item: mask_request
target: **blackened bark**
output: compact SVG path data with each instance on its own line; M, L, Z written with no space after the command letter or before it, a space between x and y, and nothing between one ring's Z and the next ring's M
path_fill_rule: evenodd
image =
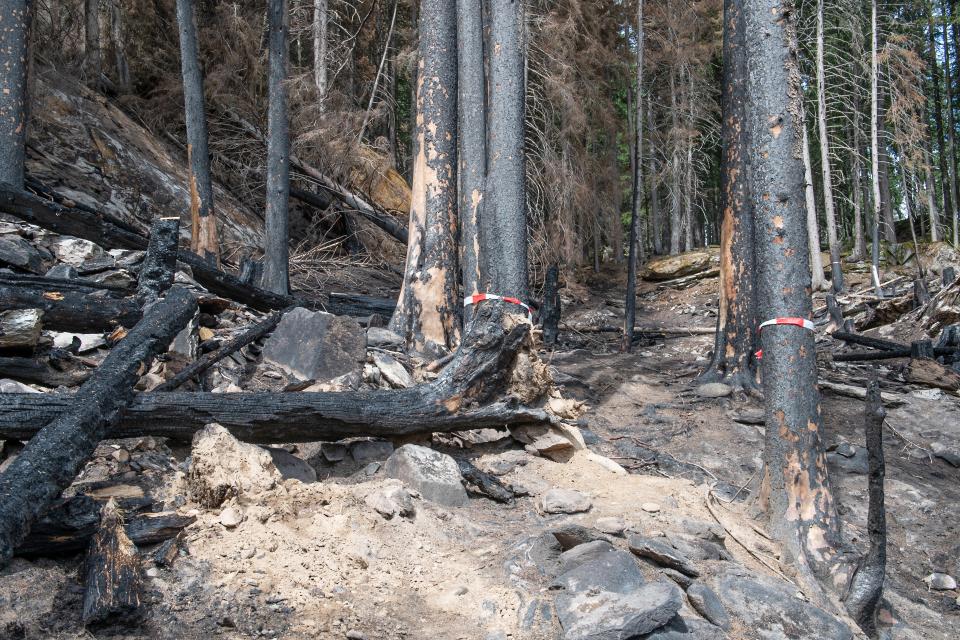
M650 183L649 204L648 204L651 227L653 251L657 255L664 254L663 237L663 222L660 204L657 159L653 146L655 131L655 116L652 92L648 97L646 113L647 113L648 143L648 156L649 168L647 172Z
M864 415L868 461L868 532L870 544L868 552L861 560L853 577L844 603L847 610L863 631L873 636L876 629L875 617L882 593L885 576L886 552L886 527L884 497L884 487L885 465L882 438L883 423L886 415L877 378L868 383Z
M161 297L173 284L175 273L178 253L179 231L179 217L174 217L156 219L152 222L148 247L141 266L137 285L139 301L144 304L149 304Z
M747 68L744 41L743 0L725 0L724 7L722 110L722 128L721 184L720 191L722 216L720 262L720 289L718 323L713 358L703 378L722 380L739 387L752 388L756 386L752 354L756 351L754 300L754 226L748 174L749 136L746 128Z
M391 329L405 338L408 349L436 356L443 355L459 341L461 299L458 294L457 240L457 182L456 165L457 143L457 44L456 3L446 0L424 0L420 5L419 58L416 102L417 120L414 149L414 168L407 254L403 283L396 310L391 321Z
M1 0L0 5L0 66L2 72L0 76L0 183L5 183L15 189L22 189L24 182L25 139L28 120L28 99L29 39L31 15L31 0Z
M86 79L96 91L102 87L102 57L99 19L100 7L100 0L85 0L84 7L85 28L84 33L85 40L84 65L87 77Z
M288 224L290 147L286 81L287 77L288 35L289 21L287 0L268 0L269 46L267 162L265 227L264 243L265 257L263 280L264 287L271 292L282 295L289 294L289 233Z
M487 202L481 222L486 260L488 292L528 300L525 163L524 140L525 87L524 76L523 3L518 0L490 0L489 88L487 165L488 171L486 184Z
M817 43L816 52L818 111L818 129L820 145L825 217L828 235L828 242L831 259L831 282L834 293L843 290L843 278L840 257L840 247L837 234L837 225L833 194L829 137L827 128L825 68L824 57L824 0L818 0L817 9Z
M108 291L86 292L56 286L36 285L10 286L0 283L0 311L20 309L43 309L43 324L46 329L80 332L99 332L112 330L118 326L133 327L141 317L141 305L133 298L121 298Z
M949 38L946 25L949 21L949 14L945 1L941 0L941 6L943 26L944 83L946 89L948 124L947 130L948 150L947 162L951 180L950 185L952 200L954 204L954 214L952 218L953 234L953 242L956 247L960 243L958 236L958 217L960 217L960 178L957 174L956 143L956 126L954 114L953 87L953 78L950 67L950 55Z
M213 201L213 193L208 146L208 137L204 102L203 73L199 57L194 0L176 0L176 12L178 21L187 136L191 222L191 251L214 264L219 265L219 251Z
M801 161L802 125L800 74L796 52L793 4L782 0L757 0L744 6L749 95L746 120L751 142L750 153L751 189L756 239L757 305L759 321L783 317L812 317L807 236L804 221L804 169ZM766 511L770 532L784 545L785 557L795 562L802 573L807 566L820 576L831 568L839 538L839 522L828 477L825 452L821 438L816 356L813 332L795 325L775 325L761 332L761 372L765 403L766 431L760 505Z
M458 99L459 209L462 283L464 296L479 292L481 264L480 220L486 170L486 136L485 115L486 111L482 11L481 0L457 0ZM464 322L469 321L470 307L464 309Z
M559 268L557 264L553 264L547 269L544 285L544 299L541 311L544 343L548 345L556 344L559 330L559 322L561 315L561 302L559 292ZM631 325L628 335L633 336L633 328Z
M634 327L636 315L636 279L638 262L644 260L644 239L642 233L638 239L638 232L643 186L643 126L642 122L643 110L644 20L644 0L637 0L637 52L636 56L637 74L636 102L635 127L631 165L632 169L631 214L629 236L627 280L625 307L624 329L621 350L629 353L632 348Z
M892 165L886 142L886 133L885 116L878 116L879 172L881 195L881 202L883 217L883 237L891 246L896 244L897 240L893 210L892 195L890 187L890 173Z
M173 288L165 298L151 306L146 315L111 352L97 370L69 400L70 407L56 419L50 422L38 433L0 477L0 565L6 565L17 545L26 537L31 525L73 480L100 441L109 433L123 408L134 398L134 387L142 367L147 366L154 357L164 352L174 337L194 315L198 306L193 294L183 288Z
M125 533L123 517L115 502L111 499L102 510L100 527L92 539L83 568L85 588L82 612L83 625L99 625L107 623L135 623L142 617L143 575L140 560L135 546Z
M73 386L81 384L89 378L91 370L71 360L64 362L58 362L58 366L53 366L49 359L36 359L24 357L0 357L0 377L13 379L24 382L34 383L49 387L68 386Z

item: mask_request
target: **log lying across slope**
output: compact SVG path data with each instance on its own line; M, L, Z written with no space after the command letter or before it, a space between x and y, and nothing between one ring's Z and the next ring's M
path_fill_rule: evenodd
M121 222L103 214L94 212L84 207L67 207L26 192L16 191L0 185L0 211L57 233L89 240L107 248L147 250L148 239ZM262 311L279 310L292 306L317 307L293 296L276 294L245 283L235 276L214 267L195 254L181 248L176 259L190 267L196 280L210 291ZM373 314L389 315L392 311L391 302L360 296L331 296L323 306L334 314L362 316Z
M173 392L140 394L123 411L109 437L129 437L148 434L190 441L194 433L210 422L220 423L240 439L255 443L267 443L330 440L358 436L392 436L527 424L548 424L552 419L545 411L498 399L508 396L515 359L528 340L528 325L522 323L508 328L507 313L493 302L479 307L473 326L486 328L468 335L452 361L434 382L407 389L321 393L246 393L214 394ZM73 396L26 394L0 394L0 438L28 438L47 422L68 412L73 402Z
M195 314L199 305L193 295L185 289L174 287L165 298L148 307L142 320L118 343L96 371L69 400L69 406L41 429L4 473L0 474L0 567L8 562L16 546L24 539L33 523L71 483L99 442L108 435L121 410L134 396L133 388L142 370L154 357L164 352L173 338Z
M81 332L96 332L105 331L117 326L132 327L141 317L141 305L134 299L121 297L109 291L85 291L80 288L63 288L53 281L51 286L42 284L5 284L0 280L0 311L20 309L43 309L43 326L47 329Z

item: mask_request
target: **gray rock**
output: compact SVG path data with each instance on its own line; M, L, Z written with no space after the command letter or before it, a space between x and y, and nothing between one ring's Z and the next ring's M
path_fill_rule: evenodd
M112 269L94 275L91 279L99 283L110 286L114 286L128 288L136 284L136 280L127 270L120 270Z
M401 348L405 345L402 337L394 332L384 328L374 327L369 327L366 332L366 344L371 347L388 348Z
M303 380L327 381L352 372L361 370L366 352L366 339L360 326L352 319L321 312L312 312L303 308L296 308L285 315L270 337L264 342L263 353L264 360Z
M564 632L563 639L568 640L624 640L648 633L662 626L672 619L682 605L681 591L675 585L664 582L646 584L627 594L604 592L593 594L586 592L560 595L556 601L557 614Z
M384 471L386 475L400 480L420 493L423 498L446 506L460 506L466 504L468 500L467 495L462 483L462 477L456 461L450 456L419 445L408 444L399 448L389 457L384 466Z
M712 579L711 586L725 605L729 616L753 632L751 636L772 640L850 640L853 636L851 630L843 623L818 607L796 597L796 587L788 583L759 574L749 572L742 567L730 569Z
M551 532L564 551L571 549L579 545L599 540L610 542L608 538L596 530L576 523L566 523L552 529Z
M604 517L597 519L594 525L598 530L604 533L620 537L624 534L627 524L622 518L616 517Z
M322 456L327 462L336 463L344 460L347 454L347 449L346 445L339 443L322 443L320 452ZM392 444L391 446L391 453L392 451Z
M510 548L504 566L506 573L511 575L525 573L532 570L539 576L552 576L557 574L559 570L559 560L562 550L555 537L548 532L522 540Z
M957 588L957 582L952 576L943 573L935 572L927 576L924 581L930 589L937 590L952 590Z
M37 274L42 273L42 257L39 251L28 242L19 236L5 236L0 238L0 265L8 265Z
M80 267L85 262L89 260L103 257L105 255L103 249L94 243L90 241L78 238L66 237L62 237L51 245L51 249L54 254L60 261L76 267Z
M562 553L559 558L559 566L557 573L562 574L570 571L585 563L587 563L597 559L608 553L615 551L616 549L612 544L605 540L597 540L579 545Z
M666 568L661 568L660 573L672 580L685 590L689 588L694 583L694 579L674 569Z
M0 347L7 348L34 348L38 343L41 336L43 311L39 309L15 309L7 311L0 312Z
M940 442L931 442L930 448L934 455L934 456L943 460L955 467L960 467L960 451L951 448Z
M723 544L726 537L726 532L718 524L687 518L680 518L677 522L687 535L693 536L701 539L719 544Z
M725 630L729 630L730 626L730 620L722 603L714 591L701 583L695 583L687 589L687 596L691 606L707 620L717 626Z
M406 388L414 386L415 382L412 376L407 371L402 364L395 359L383 353L375 352L372 355L374 363L380 371L381 377L387 381L394 388Z
M66 264L57 264L48 270L45 275L46 277L64 279L70 280L78 278L78 272L74 266Z
M827 453L827 461L829 466L840 469L848 473L855 475L866 475L868 472L868 455L865 447L855 447L852 455L848 457L838 452L831 452Z
M723 383L716 382L714 383L708 383L697 387L696 392L700 397L709 398L717 398L729 396L732 392L732 387Z
M0 379L0 393L41 393L41 392L21 382L10 379Z
M726 640L728 637L726 633L718 627L699 619L682 617L678 614L664 626L642 637L645 640Z
M63 332L53 332L54 347L65 349L69 347L73 344L75 338L81 342L77 353L85 353L98 348L107 344L102 334L86 334Z
M265 447L270 454L274 465L284 479L295 479L305 483L317 482L317 475L315 470L304 460L283 449L274 447Z
M561 589L568 593L574 593L602 591L624 594L629 593L639 588L646 582L633 556L627 552L611 548L567 571L556 577L548 586L552 589Z
M665 542L631 534L628 538L628 544L630 551L640 557L648 558L662 566L675 569L692 577L700 576L700 572L688 558Z
M840 442L833 450L834 452L846 458L852 458L856 454L857 448L856 446L851 444L848 442Z
M541 497L539 506L541 511L546 514L570 514L584 512L588 511L592 507L592 503L589 497L578 491L569 489L557 488L553 488L544 493Z
M732 560L732 557L723 546L714 543L706 540L690 536L686 536L678 534L671 537L669 543L676 549L692 561L709 560Z
M390 457L394 450L392 443L385 440L361 440L350 443L349 448L349 452L352 458L358 463L364 464L373 461L383 461Z

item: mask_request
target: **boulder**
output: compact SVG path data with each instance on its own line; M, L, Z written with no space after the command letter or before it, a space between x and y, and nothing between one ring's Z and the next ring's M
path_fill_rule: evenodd
M262 353L264 360L303 380L327 381L362 369L366 353L366 338L361 327L352 319L323 312L313 312L303 308L297 308L285 314L272 334L265 342Z
M732 392L732 386L718 382L714 382L698 386L696 390L697 395L704 398L717 398L729 396Z
M387 476L401 480L404 484L416 490L423 498L445 506L460 506L467 503L468 497L462 483L462 477L456 461L450 456L419 445L408 444L399 448L389 457L384 466L384 472Z
M366 330L367 345L371 347L376 347L388 349L391 348L402 348L404 345L404 339L398 334L385 328L375 327L371 327Z
M21 382L10 379L0 379L0 393L41 393L41 392Z
M657 281L669 280L702 272L708 269L711 264L711 253L704 251L697 251L659 258L646 263L642 272L642 278L646 280Z
M406 388L414 386L415 382L404 366L395 359L388 355L378 352L374 352L372 357L375 364L379 370L382 378L394 388Z
M66 264L57 264L48 270L45 275L46 277L70 280L73 279L77 279L79 275L77 270L74 266Z
M0 312L0 348L33 348L39 342L42 330L42 321L43 311L38 309L20 309Z
M316 471L304 460L296 456L284 449L276 447L267 447L266 450L270 455L273 463L283 479L295 479L305 483L315 482L317 479Z
M412 517L415 513L415 509L412 494L400 483L394 483L392 483L369 494L364 499L365 503L385 518L390 519L397 515L404 517Z
M576 546L561 553L558 559L559 565L557 573L562 574L571 571L584 564L588 563L601 557L605 554L615 551L616 547L606 540L599 539L584 543Z
M592 502L588 496L578 491L569 489L557 488L553 488L544 493L541 497L539 503L540 511L545 514L570 514L584 512L588 511L592 506Z
M699 571L689 559L666 542L636 535L631 535L627 538L630 551L640 557L647 558L659 565L677 570L691 577L696 577L700 575Z
M365 464L374 461L383 461L390 457L394 451L393 445L390 441L382 440L361 440L350 443L349 448L349 452L354 461L361 464Z
M624 640L637 637L661 627L673 618L682 605L682 596L678 586L665 582L646 584L631 592L623 594L602 591L594 594L587 592L560 595L556 602L557 613L564 633L563 640Z
M752 630L751 637L766 638L789 638L793 640L851 640L853 633L844 623L812 604L796 597L796 587L789 583L738 567L734 567L714 577L710 584L725 606L730 617L736 619L744 628Z
M24 239L18 236L5 236L0 238L0 265L7 265L36 274L42 273L42 256L36 248Z
M602 591L624 594L634 591L639 588L646 582L635 560L630 553L610 548L604 551L596 553L594 557L558 575L548 586L552 589L560 589L569 594ZM563 565L563 556L578 550L579 547L561 556L561 565Z
M65 236L59 239L50 246L51 250L59 261L75 267L79 267L89 260L97 259L104 257L105 253L102 248L90 241L84 239Z
M229 498L259 493L274 488L283 478L277 469L269 452L258 446L241 442L219 424L211 423L196 433L193 438L188 483L190 497L204 507L216 508Z
M698 582L691 585L687 590L687 597L692 607L707 620L713 624L725 630L729 630L730 626L730 620L722 603L714 591L701 583Z
M678 614L665 625L647 635L641 636L645 640L726 640L728 637L726 633L718 627L702 620L691 618L684 618Z

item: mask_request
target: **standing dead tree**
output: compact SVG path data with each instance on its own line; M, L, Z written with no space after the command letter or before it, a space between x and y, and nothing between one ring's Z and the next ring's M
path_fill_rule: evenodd
M636 64L637 68L636 85L635 115L633 119L635 124L633 154L631 165L633 169L632 179L631 212L629 238L627 288L625 304L625 319L622 350L628 352L632 349L633 332L636 316L636 280L638 263L644 262L645 235L639 227L640 223L643 186L643 120L644 102L643 95L644 33L644 0L638 0L636 34Z
M179 33L187 138L191 224L191 251L214 264L219 265L219 250L213 200L213 193L208 146L208 138L203 87L203 74L199 56L194 0L177 0L176 7Z
M460 335L457 256L457 184L456 179L457 123L456 4L445 0L423 0L420 9L419 63L416 102L417 115L413 179L407 254L404 278L396 309L390 327L405 338L408 348L433 355L440 355L455 347Z
M269 88L266 197L264 248L265 254L263 281L265 288L277 294L285 295L289 293L289 238L288 223L290 152L289 127L286 80L287 76L288 38L289 21L287 0L268 0L269 44L269 65L268 80Z
M28 82L27 84L30 23L31 19L29 0L1 0L0 5L0 66L4 73L0 74L0 181L15 189L22 189L24 182L24 165L28 102Z

